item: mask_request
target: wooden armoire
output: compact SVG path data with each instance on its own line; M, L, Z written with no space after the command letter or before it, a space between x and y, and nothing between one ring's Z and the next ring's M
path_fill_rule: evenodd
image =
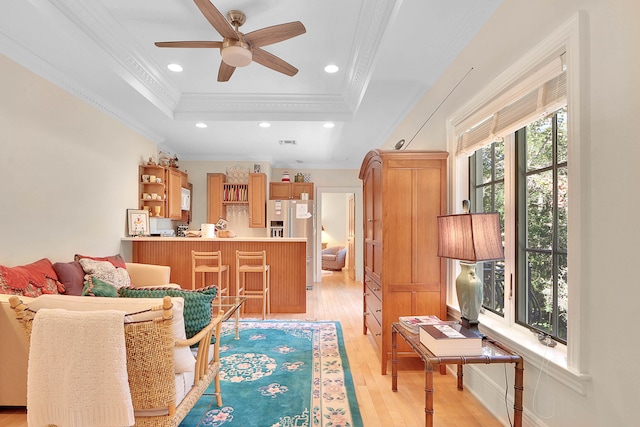
M381 359L382 375L386 374L388 362L391 358L391 324L398 321L399 316L420 315L434 315L446 320L446 261L437 257L437 216L446 214L447 152L371 150L365 157L358 175L363 182L364 210L363 218L364 222L364 333L371 332ZM402 340L398 340L398 357L417 357Z

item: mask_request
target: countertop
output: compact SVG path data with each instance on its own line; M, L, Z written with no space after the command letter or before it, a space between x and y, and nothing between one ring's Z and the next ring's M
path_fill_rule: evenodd
M271 242L275 243L280 242L305 242L308 240L304 237L295 237L291 238L283 237L244 237L222 238L214 237L216 238L188 237L174 237L149 236L145 237L125 237L121 239L124 241L160 241L164 242L175 241L177 242L182 241L216 241L255 242Z

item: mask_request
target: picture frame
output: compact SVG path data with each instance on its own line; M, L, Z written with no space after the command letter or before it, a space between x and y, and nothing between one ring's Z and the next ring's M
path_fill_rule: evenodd
M129 236L150 236L149 214L149 210L131 209L127 209L127 213L128 233Z

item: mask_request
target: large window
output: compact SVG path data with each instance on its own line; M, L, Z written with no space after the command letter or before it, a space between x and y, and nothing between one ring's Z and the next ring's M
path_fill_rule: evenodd
M517 278L516 321L550 335L566 344L567 336L568 280L567 257L568 200L567 135L567 112L564 108L549 117L534 122L515 133L518 169L517 203Z
M498 212L501 218L503 241L505 234L505 202L514 208L512 213L515 217L514 248L504 248L515 253L516 260L514 292L516 297L514 321L526 327L551 335L554 339L566 343L567 339L568 291L567 250L568 208L567 129L567 110L565 106L548 117L533 122L515 132L513 145L506 145L504 141L494 142L475 151L470 159L469 171L472 208L474 212ZM477 269L484 286L483 308L501 316L505 316L505 293L512 293L505 285L505 265L503 261L480 264ZM514 181L505 183L506 168L512 172L507 175ZM511 193L506 190L511 185L517 190ZM505 194L516 194L513 202ZM505 161L506 157L514 160L509 165ZM505 156L507 150L513 151L513 155Z

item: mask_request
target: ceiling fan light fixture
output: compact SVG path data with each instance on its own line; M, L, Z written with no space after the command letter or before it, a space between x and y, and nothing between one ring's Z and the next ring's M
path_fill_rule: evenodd
M244 67L249 65L252 60L252 54L251 50L247 44L240 40L234 40L226 39L221 50L222 59L227 65L235 67Z

